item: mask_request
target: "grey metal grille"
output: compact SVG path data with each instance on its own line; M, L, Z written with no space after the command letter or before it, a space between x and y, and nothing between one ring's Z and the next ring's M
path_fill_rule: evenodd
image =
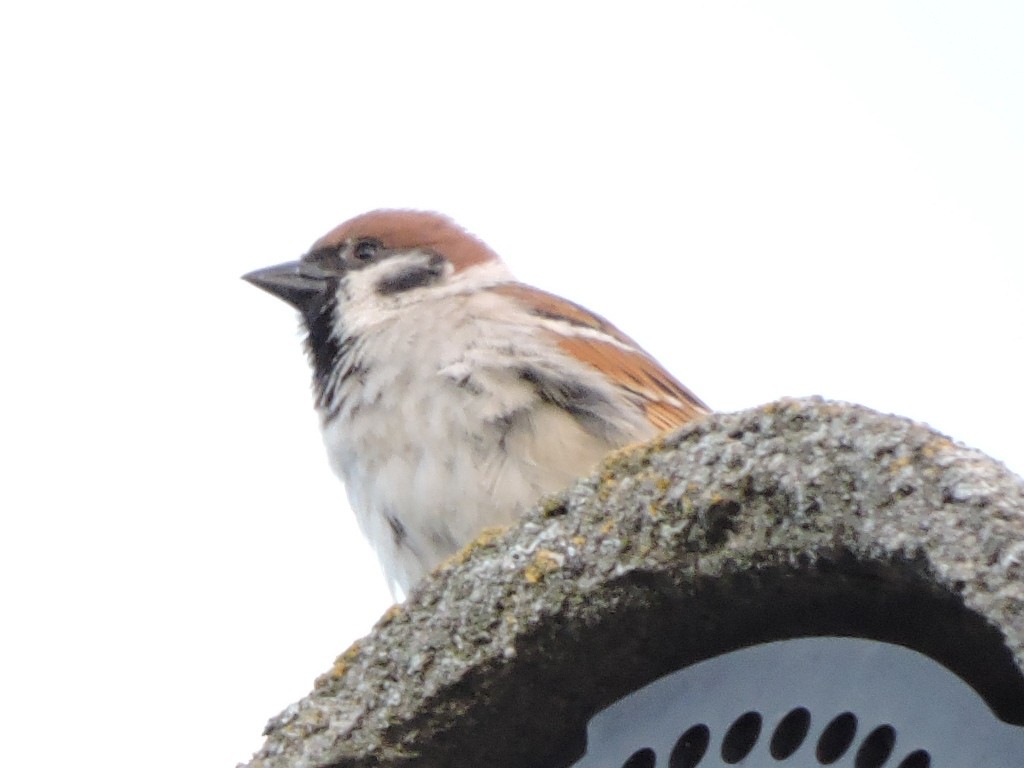
M793 639L751 647L710 659L668 675L628 695L593 717L589 724L587 752L572 768L769 768L1024 768L1024 729L999 721L973 688L931 658L900 646L863 639L829 637Z

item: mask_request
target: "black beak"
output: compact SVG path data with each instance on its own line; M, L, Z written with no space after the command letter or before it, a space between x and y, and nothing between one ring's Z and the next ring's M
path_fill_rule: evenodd
M283 300L304 313L320 298L330 290L330 276L315 266L302 261L294 261L253 271L242 276L244 280Z

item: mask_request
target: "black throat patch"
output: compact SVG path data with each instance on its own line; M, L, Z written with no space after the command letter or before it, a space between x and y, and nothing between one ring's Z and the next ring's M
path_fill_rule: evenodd
M306 338L306 348L313 371L313 383L316 407L323 407L329 400L329 389L332 385L336 386L339 382L352 373L352 339L346 335L339 336L335 331L338 280L333 280L330 286L305 308L304 319L308 334Z

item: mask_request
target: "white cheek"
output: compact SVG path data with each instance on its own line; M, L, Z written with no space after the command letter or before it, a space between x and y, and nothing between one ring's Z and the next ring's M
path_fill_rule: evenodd
M338 306L348 332L358 332L387 320L393 312L393 301L377 292L376 287L379 283L391 270L387 268L387 262L353 271L347 275L344 285L339 290Z
M339 309L347 333L359 333L400 317L412 305L443 298L514 280L508 268L500 262L489 262L471 267L453 275L451 265L447 265L443 282L422 290L417 289L397 294L382 295L376 290L381 281L402 271L410 265L422 261L427 255L417 252L406 255L394 256L377 264L348 273L344 286L339 289Z

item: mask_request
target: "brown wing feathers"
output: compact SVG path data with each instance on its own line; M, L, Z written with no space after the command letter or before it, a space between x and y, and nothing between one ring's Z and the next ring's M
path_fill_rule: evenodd
M635 395L650 422L661 430L671 429L709 411L706 405L641 349L635 342L604 319L569 301L522 284L509 283L491 288L496 293L511 298L537 315L606 334L619 344L585 335L557 336L554 341L568 354L603 371L625 389Z

